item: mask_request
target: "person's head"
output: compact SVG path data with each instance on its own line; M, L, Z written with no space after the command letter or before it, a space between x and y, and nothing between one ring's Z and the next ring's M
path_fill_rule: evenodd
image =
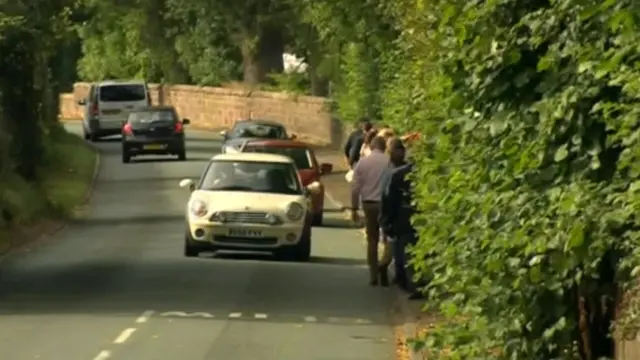
M366 133L370 131L373 127L371 121L366 117L362 117L359 121L360 127L362 131Z
M376 150L378 151L385 152L386 150L386 140L383 138L379 136L375 136L371 141L370 145L369 146L372 151Z
M373 129L371 129L365 134L364 143L367 146L369 146L374 138L376 137L377 133L378 132Z
M390 137L386 142L386 153L389 155L391 163L395 165L400 165L405 161L406 151L405 147L401 139L397 137Z
M390 138L395 136L395 135L394 131L390 128L384 128L380 130L377 135L387 140Z

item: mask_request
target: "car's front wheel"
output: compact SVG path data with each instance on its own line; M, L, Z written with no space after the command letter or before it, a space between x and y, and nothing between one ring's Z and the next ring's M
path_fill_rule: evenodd
M184 245L184 256L187 257L198 257L200 252L200 249L192 244L191 243L188 236L185 236Z
M323 224L323 212L321 212L313 215L313 220L312 222L313 226L322 226Z
M122 154L122 162L125 163L129 163L131 159L131 155L129 153L126 149L123 149Z
M307 226L304 231L299 241L296 245L284 247L285 248L280 249L276 255L280 258L284 260L298 261L303 262L308 261L311 257L311 227Z

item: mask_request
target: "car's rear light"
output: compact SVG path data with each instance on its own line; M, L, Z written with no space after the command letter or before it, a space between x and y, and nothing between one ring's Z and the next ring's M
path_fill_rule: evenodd
M174 132L177 134L183 133L184 127L182 123L180 122L179 122L175 124Z
M91 108L90 113L93 116L98 116L99 114L99 107L97 102L95 103L93 103Z
M122 131L123 135L130 136L134 135L133 134L133 129L130 123L127 123L123 126Z

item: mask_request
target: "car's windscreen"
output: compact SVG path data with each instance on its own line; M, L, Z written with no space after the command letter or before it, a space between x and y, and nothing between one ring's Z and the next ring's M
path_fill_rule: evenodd
M286 130L282 126L266 124L254 123L250 123L239 123L231 130L230 135L231 138L258 138L281 139L287 139Z
M210 164L200 184L200 189L204 190L223 191L263 192L269 193L295 195L303 193L294 167L290 164L282 163L243 161L218 161L214 160Z
M295 164L298 169L313 169L313 165L311 161L311 155L308 149L304 148L294 147L275 147L265 146L249 145L245 147L244 152L248 152L267 153L275 154L287 156L293 159Z
M177 119L173 111L169 110L152 110L148 111L136 111L129 114L128 121L136 128L145 128L151 126L170 126L176 123Z
M138 101L142 101L146 99L146 90L144 85L140 84L130 85L119 84L117 85L105 85L100 87L99 92L99 100L102 102L115 102Z

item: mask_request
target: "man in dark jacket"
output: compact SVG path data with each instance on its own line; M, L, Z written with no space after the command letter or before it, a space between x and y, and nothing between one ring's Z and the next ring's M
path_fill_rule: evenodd
M413 165L405 162L405 146L397 139L392 142L390 151L391 161L394 166L390 171L383 186L381 200L380 223L384 233L393 240L393 249L396 277L396 283L410 293L410 299L418 299L422 297L413 278L413 270L411 266L407 266L406 255L407 245L414 245L417 241L417 233L410 221L416 210L412 204L412 188L408 176L413 169Z
M359 120L359 127L352 132L349 136L343 150L344 150L345 161L346 161L352 170L360 158L360 150L364 142L365 134L371 130L373 126L371 122L365 117L364 117Z

